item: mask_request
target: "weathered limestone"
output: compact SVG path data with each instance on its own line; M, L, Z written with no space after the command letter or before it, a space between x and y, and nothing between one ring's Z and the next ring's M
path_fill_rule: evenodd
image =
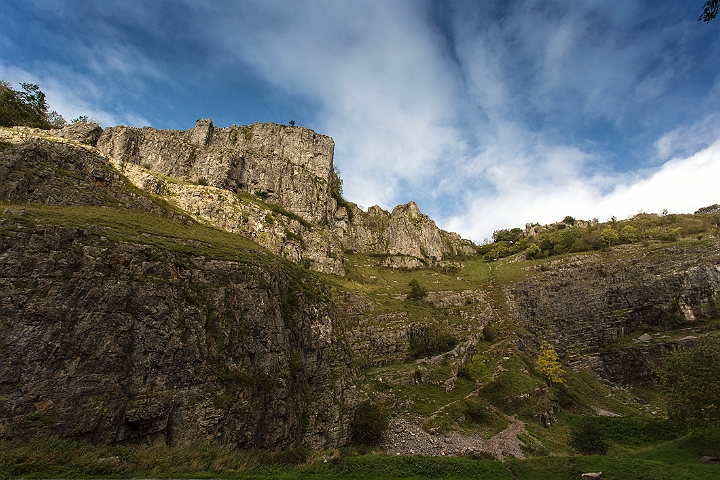
M273 124L257 124L246 127L215 128L210 120L199 120L194 128L188 131L158 130L147 127L141 129L123 126L106 128L98 142L98 149L110 158L122 171L124 164L131 163L143 166L157 173L186 181L197 181L235 192L256 193L271 202L279 204L311 223L321 225L327 224L331 214L329 182L331 174L334 145L332 139L300 127L289 127Z
M549 269L511 287L507 291L513 313L539 338L548 340L560 354L579 354L597 351L623 336L639 331L637 337L645 326L669 326L682 321L691 322L697 318L717 316L717 295L720 290L720 243L713 238L711 247L699 242L695 248L691 243L680 246L656 246L650 253L641 245L632 245L615 249L614 258L608 255L592 254L562 259L546 264Z
M396 261L389 266L416 267L422 265L422 261L438 261L446 257L473 255L475 251L470 241L461 239L458 234L441 231L428 216L421 213L415 202L395 206L391 214L377 206L370 207L366 213L353 205L353 220L348 223L343 214L336 223L336 231L346 248L361 252L384 253L398 256L413 257L409 262Z
M244 448L287 448L302 445L322 449L347 444L354 393L350 383L348 350L336 333L337 315L330 301L305 297L283 270L270 267L250 268L238 262L176 256L168 251L146 245L109 241L98 231L44 225L32 231L5 219L6 234L0 237L0 424L0 438L66 437L101 443L158 442L173 445L220 445Z
M250 238L274 252L318 271L343 275L343 250L388 254L385 264L391 267L416 268L451 257L474 255L473 243L454 234L440 230L430 218L422 213L414 202L397 206L391 214L376 206L364 212L351 202L339 207L331 194L334 145L332 139L304 128L269 124L215 128L210 120L200 120L187 132L146 128L116 127L106 128L98 142L98 149L108 156L113 164L139 187L164 196L192 214L219 227ZM251 193L271 204L278 204L311 225L303 224L248 202L239 202L232 194ZM199 186L165 181L161 175L230 191L226 194ZM268 214L276 219L270 223Z

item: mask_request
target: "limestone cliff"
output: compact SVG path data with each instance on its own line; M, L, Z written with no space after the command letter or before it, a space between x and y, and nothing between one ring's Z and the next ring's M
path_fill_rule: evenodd
M152 128L114 127L105 129L98 142L99 150L110 157L121 170L126 162L140 165L160 174L186 181L196 181L202 178L204 183L234 192L247 192L254 193L282 206L311 223L321 225L327 224L332 208L329 183L332 170L334 143L331 138L300 127L289 127L273 124L255 124L251 126L216 128L210 120L201 120L189 131L156 130Z
M333 191L332 140L305 129L268 125L219 129L202 120L190 131L162 131L81 124L50 132L24 128L0 129L0 438L55 436L103 442L162 442L172 445L221 445L246 448L335 447L348 444L354 406L366 396L384 402L401 415L428 401L435 403L428 421L445 414L449 425L461 421L453 406L471 390L494 408L511 416L510 402L535 402L539 378L529 366L541 341L551 342L569 370L587 370L610 383L652 382L652 369L666 353L694 343L718 323L697 321L720 318L720 217L708 228L669 242L654 241L534 260L518 255L489 263L474 257L474 244L442 230L411 201L388 212L376 206L363 211ZM473 371L513 388L512 398L498 397ZM427 294L410 298L410 280L419 281ZM341 275L346 278L317 275L311 269Z
M348 349L342 339L337 312L321 283L309 273L234 235L225 233L199 226L190 218L134 188L101 157L81 145L11 137L15 145L2 144L0 156L0 256L0 439L39 436L71 437L98 442L163 442L172 445L222 445L253 448L282 448L304 445L321 449L348 443L350 412L355 401Z
M715 318L720 312L720 241L710 238L683 245L627 245L606 253L568 257L547 263L530 278L507 289L513 314L538 338L546 340L553 344L559 353L570 355L571 359L600 350L626 335L640 336L647 329L662 327L668 328L682 324L691 325L697 318Z
M105 129L98 141L98 149L139 187L165 197L196 216L222 228L250 238L297 263L305 262L313 270L342 275L343 250L388 254L389 266L416 267L451 257L474 255L474 248L470 241L439 229L431 219L421 213L414 202L397 206L391 214L375 206L364 212L348 201L341 207L332 195L334 142L330 138L301 127L289 127L273 124L255 124L251 126L216 128L210 120L201 120L189 131L156 130L151 128L114 127ZM281 211L271 205L281 205Z
M398 205L390 213L377 206L370 207L366 213L353 205L352 221L344 222L335 230L346 248L358 251L395 256L388 259L388 266L417 267L423 265L423 261L437 261L447 257L454 258L475 255L472 242L462 239L459 235L443 231L437 227L434 221L420 211L415 201L407 204Z

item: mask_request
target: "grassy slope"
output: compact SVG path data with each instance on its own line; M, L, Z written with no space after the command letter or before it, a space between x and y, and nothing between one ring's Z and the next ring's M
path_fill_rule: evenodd
M507 370L479 389L475 380L461 379L451 393L438 385L390 386L371 381L373 370L367 370L367 392L392 392L400 403L408 399L415 401L409 409L398 413L427 417L448 403L457 402L427 426L489 435L505 427L501 415L489 415L483 422L458 425L452 420L465 413L462 398L475 390L482 404L499 406L504 414L517 414L526 421L532 438L525 439L531 460L501 463L463 458L449 459L344 455L334 462L295 466L283 465L285 459L218 449L170 449L159 451L140 448L84 445L53 440L30 448L4 441L0 460L1 470L12 476L58 477L99 476L249 476L262 478L491 478L576 478L580 471L604 470L607 478L712 478L713 467L697 464L700 454L720 455L716 445L691 438L668 442L649 442L639 436L620 442L612 442L609 457L574 457L567 446L573 414L564 415L551 429L542 429L534 420L544 401L532 398L509 402L545 382L533 369L533 357L516 351L507 358L507 348L518 328L508 319L503 287L537 271L524 268L539 261L513 263L503 259L497 262L467 261L459 273L429 269L405 271L379 267L377 257L355 254L347 261L348 278L324 277L337 292L363 292L375 305L374 313L405 313L407 322L445 317L454 323L463 323L461 311L474 305L438 309L425 302L409 302L404 299L410 279L416 278L429 292L480 290L493 308L497 323L504 325L494 340L480 342L477 352L486 360L488 372L502 365ZM116 208L0 204L0 217L10 220L0 227L2 234L11 229L30 231L47 224L89 229L112 241L140 243L185 255L236 261L250 265L272 265L297 271L297 267L267 252L250 241L209 226L183 223L141 211ZM566 402L567 412L587 413L591 405L632 417L649 418L645 410L631 402L637 391L612 388L586 374L567 374L567 390L551 390L550 394ZM440 362L430 373L440 379L446 375L447 363ZM415 369L414 361L384 368ZM123 460L118 464L97 459L115 457ZM641 394L659 404L651 390ZM562 457L545 457L548 453Z

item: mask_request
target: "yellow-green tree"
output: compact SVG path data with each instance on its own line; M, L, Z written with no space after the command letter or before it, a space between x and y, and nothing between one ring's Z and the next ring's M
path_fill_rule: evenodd
M565 370L562 367L559 361L556 353L549 344L545 343L541 346L537 361L537 369L543 374L553 383L564 383L563 375L565 374Z

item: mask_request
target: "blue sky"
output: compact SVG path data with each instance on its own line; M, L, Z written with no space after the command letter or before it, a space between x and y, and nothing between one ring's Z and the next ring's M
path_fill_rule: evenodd
M0 77L10 82L38 82L52 107L68 118L90 115L106 126L121 124L178 129L190 129L198 118L210 118L219 126L291 121L335 138L335 161L345 182L345 197L365 207L377 204L386 209L413 200L442 227L481 242L496 229L557 221L569 214L578 218L622 218L641 212L689 212L720 201L720 19L707 24L698 21L704 0L561 0L475 1L371 0L351 2L322 0L150 1L4 0L0 5Z

